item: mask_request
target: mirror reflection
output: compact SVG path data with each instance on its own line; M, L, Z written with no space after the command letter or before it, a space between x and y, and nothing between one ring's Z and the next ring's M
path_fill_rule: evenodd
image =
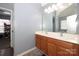
M63 32L75 34L79 34L79 29L78 31L79 27L79 10L78 12L79 8L78 9L79 5L78 3L71 3L73 4L69 3L49 3L47 4L41 7L43 7L43 11L42 9L43 13L43 20L42 18L43 24L42 23L43 29L43 31L50 32Z

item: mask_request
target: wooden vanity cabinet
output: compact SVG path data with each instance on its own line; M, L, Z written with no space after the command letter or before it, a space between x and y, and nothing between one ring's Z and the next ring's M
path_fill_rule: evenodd
M55 45L56 42L57 41L52 38L48 38L50 37L46 38L48 39L48 55L51 56L56 56L56 43Z
M58 39L46 37L41 35L37 35L36 33L36 47L40 49L42 51L49 56L79 56L79 45L77 44L72 43L64 41Z
M36 47L40 49L41 47L40 43L41 45L41 36L40 35L36 35L35 38L35 40L36 44L35 42Z
M59 45L56 49L56 53L57 51L56 55L59 56L73 56L73 52L68 49L65 48L60 46L59 48Z
M43 36L43 39L41 39L41 49L46 55L47 53L47 48L48 50L47 43L47 38Z
M48 55L51 56L56 56L56 45L49 43L48 44Z
M73 48L72 52L73 50L73 55L75 56L79 56L79 45L78 44L74 44Z
M79 56L79 48L75 48L73 44L73 48L68 49L68 48L63 47L59 46L56 48L56 52L58 53L56 53L57 55L58 56Z
M46 54L47 54L47 40L45 36L37 35L36 36L36 47L38 48Z
M54 55L59 56L79 56L79 45L77 44L72 43L60 40L52 38L48 38L48 53L49 56L56 56ZM49 47L50 46L51 46L51 48ZM49 44L50 44L52 45L50 45Z

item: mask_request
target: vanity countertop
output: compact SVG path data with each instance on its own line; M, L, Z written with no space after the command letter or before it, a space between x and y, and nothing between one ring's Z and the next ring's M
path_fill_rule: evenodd
M73 43L78 44L79 44L79 35L66 33L63 33L62 37L60 32L46 32L38 31L34 33L37 34L48 37L53 38L60 40L61 40Z

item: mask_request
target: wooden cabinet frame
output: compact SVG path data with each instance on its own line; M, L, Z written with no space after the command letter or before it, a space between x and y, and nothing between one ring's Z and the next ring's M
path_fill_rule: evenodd
M69 42L63 41L58 39L46 37L41 35L37 35L37 33L35 37L36 37L36 47L40 49L42 51L49 56L79 56L79 45L77 44L76 44Z

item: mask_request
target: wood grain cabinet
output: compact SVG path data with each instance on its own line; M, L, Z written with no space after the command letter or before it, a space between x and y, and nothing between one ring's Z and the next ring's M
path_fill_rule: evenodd
M59 47L58 45L57 49L56 53L57 51L56 55L59 56L72 56L73 55L71 50L70 52L70 50L63 47Z
M35 42L36 47L40 49L41 48L40 43L41 45L41 36L37 35L35 37L36 44Z
M43 37L43 39L41 39L41 50L45 53L47 54L47 47L48 49L47 45L47 41L46 37Z
M34 36L36 37L36 47L38 48L46 54L47 54L47 47L48 49L47 45L47 41L46 37L39 35Z
M56 56L56 45L49 43L48 44L48 55L51 56Z
M42 51L49 56L79 56L79 45L77 44L73 44L75 43L68 42L61 40L53 38L46 37L41 35L36 35L38 34L35 35L36 39L36 47L40 49Z

